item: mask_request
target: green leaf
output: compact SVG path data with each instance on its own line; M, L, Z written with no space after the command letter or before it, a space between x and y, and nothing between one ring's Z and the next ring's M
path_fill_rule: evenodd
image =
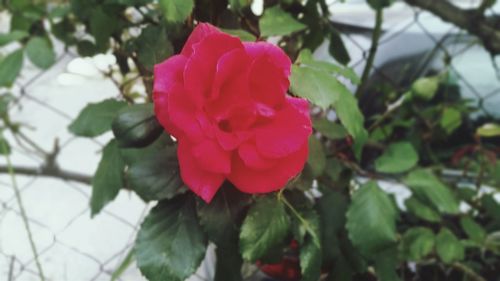
M423 203L418 199L413 196L411 197L405 201L405 205L409 212L413 213L416 216L421 219L431 222L439 222L441 219L439 213L432 208Z
M119 19L107 13L105 13L102 7L98 5L92 12L90 19L90 33L94 36L96 45L99 50L104 52L108 47L110 38L113 33L119 29Z
M5 93L0 95L0 116L5 116L8 112L9 107L10 103L14 100L14 96L13 96L9 93Z
M470 216L465 216L460 219L460 224L462 228L469 238L475 242L479 245L483 244L486 238L487 234L484 228L473 220Z
M427 101L431 100L435 95L436 94L439 87L440 80L440 76L436 76L432 77L426 77L417 79L412 85L411 89L413 94L417 97Z
M221 28L220 30L231 35L235 36L239 38L243 41L256 41L256 37L252 34L244 30L240 29L227 29Z
M194 197L187 195L182 195L172 199L160 201L151 211L144 221L138 233L135 245L135 253L138 267L142 273L148 280L155 281L171 280L180 281L184 280L197 270L206 253L207 240L203 231L197 219Z
M126 256L115 271L112 273L111 277L111 281L115 281L120 279L120 278L125 272L132 264L134 261L134 254L133 247L132 250L131 248Z
M400 246L400 251L404 258L413 261L420 261L431 253L434 247L435 241L435 236L432 230L424 227L413 227L406 231L403 236Z
M490 233L486 238L484 242L484 247L489 250L498 255L500 254L500 231L495 231L497 232Z
M216 247L216 258L215 275L213 281L229 281L227 280L236 281L243 281L241 270L243 264L243 260L239 252L237 243L233 243L235 244L231 248L225 247Z
M338 99L334 105L335 110L338 117L344 126L353 138L355 142L353 148L356 158L360 159L363 146L368 138L368 133L364 127L364 117L359 108L358 103L356 99L352 93L346 89L344 85L339 82L338 81L340 90Z
M300 53L296 61L296 63L320 70L328 72L335 75L339 75L344 77L350 80L354 84L360 84L360 79L353 69L349 67L339 65L325 61L321 60L321 61L314 60L311 51L308 49L303 49Z
M14 41L17 41L25 38L29 36L29 33L25 31L15 30L8 33L1 33L0 36L0 47L8 44Z
M288 35L292 33L300 31L306 28L306 25L298 21L294 18L288 13L284 11L277 5L272 7L265 10L264 13L259 22L259 25L262 37L277 36L283 36Z
M500 136L500 125L492 123L487 123L476 129L476 134L482 137L496 137Z
M431 204L438 210L443 213L453 214L457 214L459 210L458 202L451 190L438 179L431 171L420 169L412 172L405 178L404 182L420 200L422 200Z
M307 236L303 244L300 248L300 253L299 253L302 281L316 281L320 279L321 271L321 249L313 240L312 236Z
M326 166L326 155L324 151L322 143L313 135L309 137L309 151L308 160L307 162L311 168L313 175L316 177L320 176L324 171Z
M96 45L92 42L88 40L82 40L77 43L77 50L79 55L85 57L90 57L95 55L98 51Z
M22 48L11 53L4 58L0 62L0 87L11 87L14 82L19 74L23 64L23 53Z
M257 199L255 204L250 209L243 223L240 235L240 250L244 259L252 262L264 256L272 247L283 243L290 229L290 220L286 213L282 202L277 200L273 195L269 197L261 197Z
M396 241L396 228L395 224L399 213L388 195L379 188L375 182L370 181L362 186L354 193L351 204L347 213L347 222L346 226L348 231L349 237L353 244L363 253L367 255L377 254L381 250L392 244Z
M418 163L419 157L412 144L408 142L398 142L390 144L381 156L375 160L375 167L378 172L387 173L401 173L407 171L412 168Z
M27 56L33 64L42 69L46 69L53 65L56 59L56 55L50 43L48 38L38 37L32 37L28 42L26 46L26 52Z
M329 45L329 53L340 63L344 65L347 65L350 61L351 59L348 51L347 50L340 34L337 30L331 30L329 37L330 42Z
M211 241L215 243L217 247L216 252L217 258L214 281L222 281L231 280L242 281L241 269L243 260L240 254L238 245L240 228L241 223L245 214L246 206L250 203L251 197L247 194L241 192L228 182L225 182L212 201L208 204L199 200L198 214L202 226Z
M90 103L80 112L78 116L68 127L69 131L78 136L87 137L96 137L111 129L111 125L116 115L121 109L127 105L125 102L114 100L116 99L108 99L98 103Z
M500 203L496 200L492 194L484 194L481 198L481 204L482 206L485 210L487 215L496 220L500 220Z
M162 28L151 25L142 30L140 35L136 40L138 49L137 54L139 61L148 69L152 71L155 64L157 64L161 62L173 54L173 47L169 40L168 40L166 31Z
M346 213L348 205L347 200L343 195L338 192L331 192L331 191L323 194L316 205L316 208L320 218L321 230L321 242L323 254L323 261L326 263L332 262L333 259L341 256L340 243L338 237L339 232L345 228L346 217Z
M231 10L237 12L243 9L244 8L249 6L252 0L231 0L227 1L229 2Z
M232 241L238 241L239 228L243 219L244 211L245 207L250 203L250 196L237 190L233 185L226 181L209 204L200 201L198 209L198 214L200 218L200 222L205 231L208 235L209 239L219 247L223 247L226 243L230 243Z
M123 173L125 166L125 164L117 144L115 140L113 140L104 147L102 157L92 180L92 193L90 201L91 213L92 217L99 213L106 204L113 200L118 195L119 191L123 186Z
M161 11L162 11L167 22L176 23L180 23L184 21L191 13L194 7L194 0L159 0Z
M9 155L11 152L11 147L10 145L3 135L4 134L0 134L0 155Z
M324 136L330 139L334 140L338 140L345 139L348 135L348 133L345 128L341 125L337 123L331 122L325 118L321 118L313 121L313 127Z
M443 128L448 135L454 132L462 123L462 119L461 112L456 109L448 107L446 108L445 108L443 112L440 120L440 124L441 128Z
M375 270L377 274L378 280L383 281L399 281L401 280L396 272L398 265L397 249L394 244L393 246L388 248L377 254L377 256L375 259Z
M438 234L436 238L436 249L437 253L441 260L445 263L452 263L456 261L460 261L464 259L465 254L465 250L463 245L458 239L450 230L446 228L442 228Z
M314 104L324 109L326 109L332 105L338 98L338 94L340 83L328 73L320 70L308 67L301 67L296 65L292 65L292 73L290 79L292 92L296 95L307 99Z
M161 149L159 149L152 155L145 156L136 161L133 161L129 166L127 174L127 179L131 189L135 191L144 201L149 201L165 199L169 199L173 197L184 190L181 189L184 185L181 178L177 158L177 152L174 146L166 146Z
M152 102L148 104L139 104L123 107L118 113L111 126L114 135L117 140L120 147L143 147L149 145L157 139L163 131L162 127L158 122L155 115Z

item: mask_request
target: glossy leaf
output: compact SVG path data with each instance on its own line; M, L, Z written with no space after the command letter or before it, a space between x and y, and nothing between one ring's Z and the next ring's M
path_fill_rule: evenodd
M313 121L313 127L324 136L330 139L334 140L338 140L343 139L348 136L348 133L345 128L341 125L330 121L326 119L322 118L323 119L318 119Z
M410 142L397 142L389 145L384 152L380 157L376 159L375 163L376 171L384 173L401 173L407 171L412 168L418 163L419 157L416 151Z
M56 55L50 43L47 38L39 37L32 37L28 42L26 46L26 52L27 56L33 64L42 69L46 69L53 65L56 59Z
M375 259L375 270L379 281L399 281L401 280L397 274L396 269L398 266L398 261L397 250L395 246L392 246L378 253Z
M193 197L188 195L182 195L169 200L164 200L159 202L150 212L142 224L137 236L135 247L135 254L138 266L142 274L151 281L175 280L180 281L184 280L195 272L205 255L207 240L197 218L195 208L195 201Z
M20 40L29 36L29 33L25 31L15 30L8 33L1 33L0 36L0 47L10 43L16 41Z
M284 205L273 196L268 197L261 197L257 199L255 204L250 209L243 223L240 235L240 250L245 260L254 261L262 257L274 246L278 244L282 244L288 233L290 228L290 221L288 216L284 209Z
M278 6L274 6L266 9L264 13L259 22L259 25L262 37L277 36L281 36L288 35L295 32L300 31L306 28L306 25L298 21L294 18L288 13L284 11Z
M421 169L411 172L404 180L405 184L410 187L410 188L419 199L428 202L441 212L450 214L454 214L458 213L458 202L456 198L449 188L444 184L430 171Z
M113 140L104 147L101 160L100 161L97 169L92 180L92 193L90 201L91 212L91 216L98 214L106 204L113 200L118 194L124 183L123 179L123 175L125 164L117 144L115 140Z
M464 247L460 241L450 230L446 228L442 228L438 234L436 238L436 250L438 255L442 261L446 263L450 263L463 260L465 255L465 251Z
M143 147L148 145L155 141L163 131L163 129L157 120L153 108L153 104L138 104L125 107L123 107L118 113L112 124L112 131L121 147Z
M177 158L177 152L174 146L166 146L158 150L152 155L144 156L128 165L127 179L131 189L135 191L144 201L151 201L156 200L169 199L181 192L184 185L181 178Z
M420 200L413 196L411 197L405 201L405 205L408 211L415 215L416 216L421 219L432 222L439 222L441 219L439 213L434 209L421 202Z
M431 253L434 248L435 242L435 236L432 230L424 227L413 227L406 231L403 236L400 246L400 251L403 256L407 259L411 261L420 261Z
M250 202L250 196L238 190L231 184L226 181L209 204L202 202L199 203L198 210L198 214L200 218L200 222L203 228L208 235L209 239L218 246L223 247L232 241L238 241L240 226L242 222L245 208Z
M11 87L14 82L19 74L21 70L23 63L23 51L20 49L11 53L4 58L0 60L0 87Z
M148 69L152 71L155 64L157 64L161 62L173 54L173 49L172 45L168 39L166 31L162 28L154 26L148 26L141 32L140 36L136 39L137 45L137 55L140 62Z
M334 79L331 75L323 71L317 69L306 67L301 67L293 64L292 69L292 73L290 79L292 92L299 96L307 99L314 104L324 109L326 109L332 105L338 98L338 94L340 83Z
M388 195L379 188L375 182L369 182L358 189L352 197L352 201L347 213L347 222L346 226L349 234L350 241L364 253L368 255L375 254L389 245L393 244L396 240L396 228L395 224L399 213Z
M176 23L180 23L184 21L191 13L194 7L194 0L159 0L161 11L162 11L167 22Z
M325 152L323 148L323 144L314 136L309 137L309 153L307 162L311 168L312 173L316 177L320 176L324 171L326 166L326 156Z
M462 228L469 238L475 242L479 245L482 245L486 239L487 233L483 227L476 222L469 216L465 216L460 219L460 224Z
M442 114L440 121L440 125L448 135L454 132L461 125L462 121L462 117L461 112L456 109L448 107L446 108L445 108Z
M69 131L78 136L89 137L95 137L100 135L111 129L111 125L116 115L122 108L126 106L126 102L118 101L113 99L109 99L98 103L90 103L80 112L78 116L68 127Z

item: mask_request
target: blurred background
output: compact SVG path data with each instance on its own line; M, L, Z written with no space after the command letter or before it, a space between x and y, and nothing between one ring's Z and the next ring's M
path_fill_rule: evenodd
M7 91L16 97L11 109L11 119L30 125L22 137L5 134L11 150L11 161L16 170L15 180L24 204L24 211L19 208L5 158L0 156L0 272L0 280L19 281L39 280L36 265L30 246L30 238L39 250L39 259L49 280L65 281L108 280L127 256L140 223L150 207L131 192L122 190L115 201L109 204L101 214L91 219L88 203L91 189L88 183L98 164L102 147L111 137L111 132L94 139L76 137L68 131L68 125L88 103L96 102L120 95L117 85L107 73L117 65L112 53L82 58L71 48L65 49L63 44L55 40L56 63L47 70L41 70L27 61L13 87ZM473 118L493 117L500 118L500 75L497 65L500 61L489 54L474 37L452 24L446 23L433 14L397 0L385 13L377 53L370 72L370 94L363 96L363 110L368 111L382 101L376 99L377 90L387 86L404 88L416 78L449 70L451 79L459 85L462 95L481 109L471 114ZM349 65L361 76L369 53L376 13L362 0L328 1L332 21L339 29L350 59ZM206 262L190 280L211 280L213 272L210 265L214 260L209 253ZM117 280L143 280L137 268L131 265ZM335 61L329 51L329 44L325 43L313 53L317 59ZM57 156L57 165L65 169L53 173L41 151ZM10 29L11 15L5 11L0 13L0 34ZM481 1L469 0L449 1L463 8L479 6ZM262 1L253 0L252 11L257 15L262 14ZM500 15L500 2L488 8L487 15ZM28 237L23 221L23 211L29 221L32 237ZM6 54L16 46L10 44L2 47L0 53ZM397 191L395 195L403 198L408 195L403 191ZM137 93L145 90L139 85L135 85Z

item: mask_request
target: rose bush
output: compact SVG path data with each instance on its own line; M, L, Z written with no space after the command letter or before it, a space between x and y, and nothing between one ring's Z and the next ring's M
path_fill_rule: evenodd
M256 0L52 0L40 1L14 0L0 2L0 9L10 16L10 32L0 34L0 46L9 45L0 56L0 117L2 154L36 151L46 161L38 167L13 169L18 174L56 177L91 185L90 211L93 217L122 192L132 192L153 206L139 228L134 246L110 278L117 281L129 265L136 264L148 281L182 281L193 275L214 243L216 259L212 276L215 281L242 281L256 264L261 271L281 280L317 281L324 276L328 280L392 281L397 280L497 280L500 275L500 206L498 199L500 176L498 114L478 116L486 109L481 101L491 101L489 92L475 105L461 96L452 52L439 53L452 46L464 52L477 48L462 48L467 36L439 43L429 56L381 65L376 61L377 41L382 32L383 11L394 1L370 0L366 3L376 12L372 46L369 50L361 79L349 66L350 55L360 56L359 50L348 50L343 44L342 30L363 31L337 22L330 11L345 1L307 0L264 0L262 12L255 8ZM53 152L48 153L23 133L32 129L9 114L31 96L22 94L34 80L19 73L24 65L46 69L56 62L56 46L61 45L83 57L105 53L114 57L116 63L102 74L116 84L119 96L87 105L67 129L76 136L107 141L95 174L86 177L57 164L56 155L69 141L59 147L56 139ZM434 12L451 8L458 17L474 12L474 19L489 21L488 0L477 10L462 10L450 1L445 5L419 5ZM15 149L9 149L10 135L17 136ZM326 49L333 59L317 60ZM433 56L443 62L444 68L432 69L436 65ZM397 184L397 189L380 188L379 184ZM263 42L269 37L277 40L276 45Z
M287 55L279 48L267 42L242 42L239 38L223 33L210 24L201 23L193 31L180 53L155 66L154 71L154 95L155 111L159 121L178 141L178 157L182 179L189 188L209 203L226 178L240 190L247 193L267 193L284 187L288 181L302 170L308 155L308 137L312 133L308 102L304 99L287 96L291 63Z

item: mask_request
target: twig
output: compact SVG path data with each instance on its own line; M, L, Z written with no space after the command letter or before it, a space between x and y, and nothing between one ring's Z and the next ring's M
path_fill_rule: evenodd
M451 266L456 269L461 271L473 281L487 281L483 277L478 274L473 270L469 267L461 263L457 262L456 262Z
M43 176L57 178L65 180L77 182L90 185L91 183L92 177L88 175L81 174L74 172L63 170L59 168L55 167L32 167L16 166L11 167L16 171L16 173L20 175ZM9 173L9 165L6 166L0 165L0 173Z
M372 69L373 64L377 50L382 29L383 15L383 9L377 9L376 12L375 26L372 35L371 45L369 53L365 67L361 78L361 82L355 94L358 100L363 93L366 87L371 69Z
M39 276L41 281L45 281L45 279L40 261L39 261L37 249L35 244L29 223L27 214L23 204L21 194L17 185L17 182L15 177L15 173L8 154L5 156L7 163L7 169L12 181L12 186L14 190L16 199L19 207L21 216L28 236L29 241L34 257ZM6 145L2 142L3 150L6 150Z

